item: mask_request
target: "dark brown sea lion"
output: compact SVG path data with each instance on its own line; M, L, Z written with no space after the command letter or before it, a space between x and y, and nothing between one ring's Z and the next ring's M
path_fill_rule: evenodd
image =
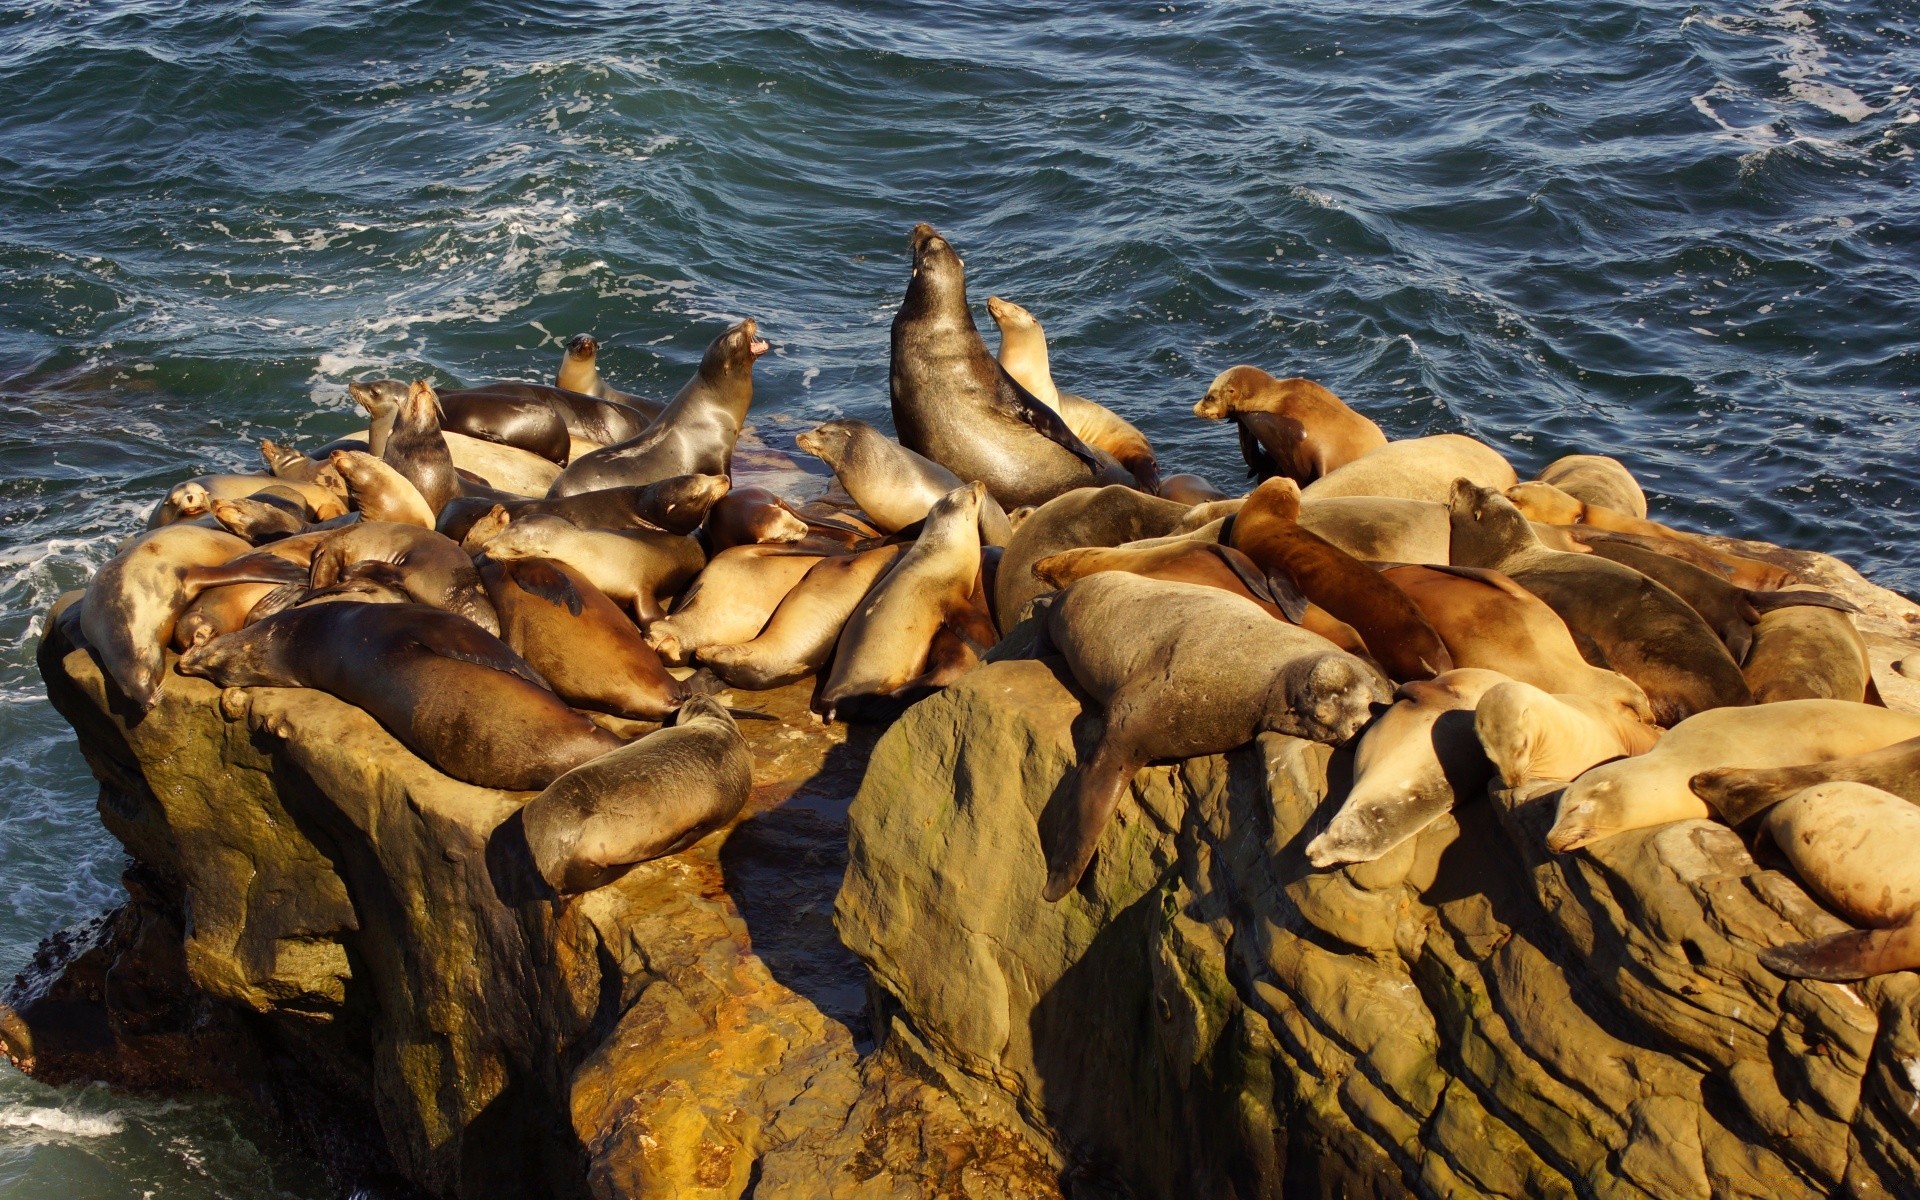
M449 500L461 493L462 485L439 423L438 399L430 384L423 380L415 380L395 413L393 426L378 457L414 485L436 515Z
M577 452L581 445L597 448L639 436L662 406L651 401L634 404L605 399L550 385L515 381L490 381L460 391L545 403L560 417L567 430L570 443Z
M565 345L556 378L559 389L622 405L639 413L647 422L657 417L664 406L660 402L614 388L606 383L598 370L597 355L600 345L592 336L584 333L573 336ZM610 440L627 440L624 436ZM638 430L626 436L637 436Z
M796 437L799 449L822 460L833 470L842 487L878 529L893 534L922 520L938 500L964 483L949 469L900 445L869 424L851 419L840 419L824 423ZM986 545L1005 546L1013 533L1004 509L990 496L983 502L981 536Z
M1456 666L1441 638L1416 605L1385 576L1298 524L1300 491L1297 483L1286 477L1273 477L1254 490L1233 521L1229 542L1266 573L1271 584L1322 608L1357 631L1373 657L1397 683L1431 678Z
M668 673L658 657L620 608L582 575L562 563L538 559L482 562L479 572L502 625L502 639L543 677L549 687L569 705L643 721L658 721L679 707L689 692Z
M785 597L757 637L741 644L702 646L695 658L731 686L757 690L779 687L820 671L829 661L843 627L878 581L909 548L904 544L884 545L861 553L819 560Z
M1156 493L1160 497L1184 504L1194 505L1231 499L1228 495L1202 476L1191 473L1181 473L1163 478Z
M893 420L901 444L941 465L964 480L985 482L994 498L1006 507L1040 504L1074 488L1093 485L1104 464L1058 415L1017 383L986 350L967 302L964 266L948 241L923 223L912 231L913 272L904 299L892 323L890 389Z
M1628 469L1616 459L1599 455L1573 454L1554 460L1536 476L1537 480L1553 486L1587 504L1603 507L1644 521L1648 514L1647 499L1641 487Z
M764 487L735 488L712 507L704 527L709 555L716 555L732 547L755 544L796 542L809 535L808 523L784 500Z
M1318 383L1302 378L1277 379L1258 367L1240 364L1218 374L1192 411L1206 420L1232 419L1238 428L1241 451L1251 477L1260 481L1278 474L1305 485L1388 444L1380 428Z
M260 492L251 497L236 500L214 499L210 502L211 513L220 526L255 545L303 531L311 525L308 508L295 497L290 502L269 492Z
M568 427L558 411L543 398L517 396L488 391L458 390L439 392L441 429L518 448L563 465L570 455L571 443Z
M461 617L426 605L342 603L295 607L193 649L180 659L181 673L203 677L222 687L307 687L321 690L364 710L411 750L445 774L477 786L513 790L542 789L569 770L624 744L551 693L532 669L495 636Z
M1810 786L1837 781L1853 781L1875 787L1920 805L1920 736L1868 752L1806 765L1756 769L1723 767L1701 772L1690 778L1688 787L1728 824L1739 825Z
M709 345L694 376L641 435L587 454L567 467L548 490L552 498L619 486L647 484L682 474L729 475L733 449L753 397L753 365L769 344L757 338L757 323L749 317L719 336Z
M1015 528L999 567L993 606L1002 634L1011 631L1029 601L1051 589L1033 573L1034 563L1053 554L1082 547L1109 547L1185 531L1183 525L1192 510L1188 506L1144 494L1131 487L1114 485L1072 491L1041 506Z
M709 696L687 701L672 726L654 732L582 766L556 781L521 810L518 816L537 870L556 892L575 895L611 883L639 863L683 850L730 822L743 808L751 792L752 755L729 711Z
M97 571L87 587L80 628L106 673L142 713L154 707L163 683L165 651L182 611L211 583L195 569L216 567L249 552L250 545L232 533L199 525L174 523L137 536Z
M1049 855L1049 875L1042 895L1056 902L1079 883L1121 798L1147 761L1226 753L1267 730L1337 745L1368 721L1371 703L1387 701L1386 689L1367 666L1316 635L1270 618L1255 605L1215 588L1151 580L1122 572L1101 572L1076 582L1050 599L1044 621L1048 641L1062 653L1074 677L1105 710L1105 727L1089 758L1077 770L1068 836Z
M615 601L631 607L643 628L665 616L659 597L678 593L705 566L706 558L698 542L690 537L641 529L617 530L583 529L562 517L539 513L516 517L503 532L486 544L487 556L497 559L539 558L556 560L572 567Z
M369 561L384 562L400 569L408 593L419 602L463 616L494 636L499 632L498 620L471 559L458 545L432 530L395 522L363 521L330 534L313 553L310 577L311 586L322 589L340 580L354 564Z
M508 518L540 514L560 517L584 529L647 530L689 535L700 527L715 504L731 490L728 478L716 475L674 476L651 484L609 488L553 499L514 499L496 502L466 496L452 501L440 514L436 527L450 538L465 541L476 522L498 506Z
M1920 842L1920 809L1900 798L1861 783L1839 782L1817 785L1786 800L1768 815L1764 828L1811 892L1861 928L1761 951L1759 960L1778 975L1835 982L1857 980L1895 971L1920 968L1920 872L1911 849Z
M1634 570L1596 555L1571 554L1542 548L1525 516L1498 489L1457 482L1450 510L1453 563L1498 570L1547 603L1564 621L1592 662L1595 656L1645 689L1658 723L1667 727L1711 708L1752 704L1752 696L1737 666L1716 634L1696 612L1669 589Z

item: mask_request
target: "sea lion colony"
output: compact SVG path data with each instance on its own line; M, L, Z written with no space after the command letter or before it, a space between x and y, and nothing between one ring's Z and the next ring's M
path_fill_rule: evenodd
M1643 490L1615 459L1569 455L1523 483L1499 451L1458 433L1395 441L1321 385L1233 365L1214 380L1192 411L1234 425L1253 490L1238 498L1192 473L1163 478L1146 437L1111 410L1055 386L1039 321L998 296L988 306L1003 335L997 357L979 336L955 249L925 224L911 233L912 276L892 327L890 390L897 441L861 421L830 420L797 440L834 470L847 498L798 508L764 489L730 486L763 341L751 319L720 333L680 393L661 405L606 385L588 335L567 344L555 386L502 382L449 391L384 379L351 384L369 429L308 453L264 441L265 474L204 476L175 486L57 625L98 658L137 720L163 689L168 664L223 687L310 686L358 705L439 771L481 786L536 792L518 818L539 871L559 893L585 891L725 825L746 803L752 763L722 688L766 689L813 676L819 717L883 717L970 671L1023 618L1105 714L1104 732L1076 776L1072 818L1032 890L1054 901L1076 888L1135 772L1149 761L1229 751L1267 730L1354 748L1354 781L1306 852L1323 869L1377 858L1489 784L1566 781L1549 846L1564 853L1627 829L1708 815L1764 828L1818 896L1867 931L1769 951L1774 970L1835 980L1920 965L1920 878L1894 854L1861 852L1865 831L1906 828L1920 795L1920 719L1879 707L1849 604L1648 517ZM601 715L667 725L629 740Z

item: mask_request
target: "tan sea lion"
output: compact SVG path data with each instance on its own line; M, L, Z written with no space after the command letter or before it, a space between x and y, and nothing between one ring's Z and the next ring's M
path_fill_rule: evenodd
M667 670L620 608L581 574L562 563L539 559L484 561L479 571L501 623L502 640L533 667L556 694L572 706L643 721L658 721L679 707L689 693Z
M1358 631L1372 656L1396 682L1431 678L1455 666L1439 634L1406 595L1384 576L1300 525L1300 488L1292 479L1276 476L1258 485L1234 519L1229 542L1267 573L1270 584L1317 605Z
M1753 629L1753 645L1742 671L1757 703L1762 704L1794 699L1822 698L1862 702L1877 699L1866 645L1850 615L1830 607L1795 606L1778 608L1763 615Z
M556 498L615 486L643 485L682 474L729 475L734 446L753 398L753 364L770 346L757 336L757 322L750 317L717 336L709 345L695 374L640 436L593 451L568 466L555 480L547 494Z
M731 821L743 809L752 789L752 754L726 707L709 697L695 697L682 706L673 725L649 734L566 774L525 805L518 814L536 869L556 892L575 895L611 883L637 864L682 850Z
M658 416L665 406L654 400L614 388L605 381L598 370L597 355L600 344L591 335L583 333L572 337L564 347L555 382L560 389L622 405L638 413L647 422ZM608 445L637 435L641 430L603 439ZM575 435L590 439L599 438L600 430L588 428ZM604 413L595 413L604 421Z
M1076 681L1104 708L1104 729L1090 756L1080 764L1073 787L1069 833L1050 853L1044 898L1056 902L1079 883L1123 794L1146 762L1228 752L1269 731L1337 745L1366 723L1372 702L1386 700L1386 689L1367 666L1314 634L1272 619L1253 604L1215 588L1147 579L1122 572L1099 572L1075 583L1049 600L1043 623L1047 641L1060 651Z
M749 487L732 490L712 507L704 526L709 554L716 556L732 547L759 544L796 542L808 536L808 524L787 502L766 488Z
M819 671L827 664L843 627L874 586L907 550L906 544L883 545L863 553L820 559L784 598L758 636L746 643L701 646L696 659L731 686L759 690L782 686Z
M796 437L799 449L822 460L833 470L842 487L877 528L889 533L898 532L924 519L938 500L964 484L961 479L947 468L898 444L869 424L851 419L840 419L824 423ZM990 496L983 501L981 534L984 545L1005 546L1013 534L1005 509Z
M1298 524L1362 561L1422 564L1446 564L1450 558L1450 527L1446 505L1426 501L1397 498L1352 496L1302 501Z
M355 506L367 520L394 522L434 528L435 512L413 483L391 465L367 453L354 451L335 451L328 460L345 482Z
M150 513L146 528L155 529L172 522L192 519L210 515L212 499L238 500L251 497L269 489L290 489L298 494L319 521L339 516L347 510L341 497L320 483L268 475L245 475L213 474L200 476L175 485Z
M1635 718L1620 705L1570 693L1552 694L1532 685L1514 681L1489 690L1480 699L1473 719L1477 737L1505 787L1516 788L1530 780L1573 780L1591 767L1614 759L1648 752L1658 741L1662 731Z
M902 445L942 465L964 480L981 480L1004 507L1040 504L1074 488L1093 485L1106 467L1092 449L1073 433L1062 418L1020 385L988 354L967 302L964 265L949 243L930 226L921 223L912 232L913 271L906 294L891 326L890 394L893 422Z
M1558 526L1570 538L1589 547L1602 543L1627 543L1686 562L1719 575L1735 586L1761 592L1781 589L1793 583L1796 577L1786 568L1760 560L1736 555L1713 548L1700 539L1689 535L1678 537L1647 536L1582 525Z
M443 430L442 436L457 472L483 479L491 487L525 497L543 497L562 469L559 465L524 450ZM318 453L329 454L336 449L358 449L379 456L372 448L368 430L359 432L322 448Z
M1215 486L1203 476L1191 473L1181 473L1163 478L1156 492L1160 497L1180 503L1192 505L1231 499L1226 493Z
M175 625L170 644L175 651L182 652L213 637L224 635L243 627L251 613L264 597L284 587L299 586L269 582L243 582L208 588L187 605Z
M1518 481L1507 459L1485 444L1464 435L1444 434L1393 442L1335 470L1302 489L1303 499L1313 501L1336 496L1394 497L1448 503L1454 479L1467 478L1480 485L1503 490Z
M784 598L819 560L821 556L797 554L785 547L750 544L731 547L714 555L679 599L669 617L650 624L645 640L667 663L684 665L695 651L710 645L745 643L757 637Z
M1073 433L1097 453L1106 456L1132 475L1138 486L1149 493L1159 493L1160 479L1157 458L1148 440L1138 429L1106 407L1083 396L1059 392L1052 378L1045 330L1027 309L997 296L988 297L988 310L1002 333L998 361L1014 381L1061 416Z
M1768 815L1764 827L1811 892L1850 921L1868 929L1852 930L1762 951L1758 958L1771 970L1783 976L1841 982L1920 967L1920 869L1911 850L1920 843L1920 807L1860 782L1835 782L1814 786L1784 801Z
M402 523L364 520L330 534L313 552L310 576L311 587L325 588L341 580L356 563L383 562L399 568L407 591L416 601L463 616L496 637L499 630L498 619L470 557L456 544L432 530Z
M295 607L198 646L180 658L181 673L207 678L220 687L311 687L361 708L422 759L449 776L482 787L519 791L545 787L570 769L622 745L621 740L566 706L505 643L466 619L427 605L340 603Z
M1375 423L1352 409L1324 386L1303 378L1278 379L1259 368L1242 364L1218 374L1192 411L1204 420L1233 420L1238 429L1241 451L1251 477L1259 481L1279 474L1305 486L1388 445L1388 440Z
M212 515L221 527L255 545L304 531L313 523L308 518L310 511L296 496L275 495L270 489L240 500L212 499L209 505Z
M1572 454L1555 460L1535 476L1537 480L1553 486L1587 504L1601 506L1632 517L1646 519L1648 512L1646 496L1631 472L1616 459L1600 455Z
M1565 623L1579 644L1583 638L1604 663L1640 685L1650 699L1658 723L1668 727L1709 708L1751 704L1751 692L1719 637L1682 598L1637 571L1594 555L1569 554L1542 548L1526 518L1497 488L1476 486L1463 478L1457 483L1450 509L1453 563L1498 570L1546 602Z
M1084 547L1108 547L1189 531L1185 525L1192 510L1187 506L1144 494L1128 486L1112 485L1096 489L1078 489L1051 500L1017 525L1004 553L996 581L993 607L1002 633L1010 632L1028 603L1050 587L1032 572L1033 564L1054 553Z
M1406 683L1394 693L1394 703L1367 726L1356 744L1351 788L1325 830L1306 845L1307 859L1317 868L1373 861L1415 835L1460 801L1483 793L1492 769L1472 727L1475 704L1489 689L1510 682L1499 672L1467 668L1445 672L1431 680Z
M1557 819L1547 839L1550 850L1568 851L1623 831L1710 816L1712 811L1689 787L1690 780L1701 772L1720 767L1764 768L1810 764L1880 749L1920 734L1920 716L1837 700L1811 699L1705 711L1672 727L1648 753L1597 766L1582 774L1561 795Z
M696 539L681 535L638 530L585 530L556 515L538 513L519 517L486 545L487 556L497 559L546 558L571 566L614 601L631 607L642 628L666 616L658 598L678 593L705 565L705 556Z
M831 668L813 704L829 722L848 701L861 697L893 696L916 686L925 669L935 634L943 625L974 614L971 598L982 567L977 515L988 492L984 483L961 485L935 505L913 545L866 597L847 622L835 651Z
M1496 670L1544 691L1576 694L1617 707L1638 721L1652 722L1653 711L1641 686L1614 671L1592 666L1583 658L1566 625L1547 604L1497 571L1451 566L1411 565L1389 567L1383 573L1415 603L1442 638L1456 666Z
M205 588L213 585L194 569L216 567L250 551L249 543L229 532L197 525L169 523L136 537L99 568L87 586L80 627L106 673L143 714L157 702L164 678L165 652L181 613Z
M1802 790L1827 782L1848 781L1870 785L1920 805L1920 736L1873 751L1807 765L1772 768L1715 768L1692 776L1689 788L1728 824L1739 825Z
M296 450L263 438L259 443L262 457L269 470L275 477L298 482L315 483L320 472L327 466L326 462L310 458Z

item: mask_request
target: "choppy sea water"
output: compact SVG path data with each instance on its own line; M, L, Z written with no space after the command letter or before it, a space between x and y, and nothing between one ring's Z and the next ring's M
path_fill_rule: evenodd
M887 324L905 283L905 231L931 219L966 255L980 324L990 291L1024 303L1048 326L1057 381L1116 407L1153 437L1168 468L1239 480L1233 435L1188 411L1214 372L1241 360L1322 380L1396 436L1464 430L1500 446L1525 473L1572 449L1615 454L1637 470L1661 520L1833 550L1885 585L1918 593L1920 255L1918 10L1909 4L1414 1L1390 13L1370 4L1135 3L713 6L699 4L113 1L0 6L0 567L0 969L15 970L43 935L114 904L121 858L93 815L93 783L31 667L40 611L79 584L172 482L209 469L254 469L257 437L317 443L357 425L343 383L368 371L447 380L547 376L569 334L594 331L616 387L670 395L722 321L753 314L777 349L758 369L758 425L773 443L832 415L886 421ZM222 1100L142 1100L0 1075L0 1197L325 1197L315 1169Z

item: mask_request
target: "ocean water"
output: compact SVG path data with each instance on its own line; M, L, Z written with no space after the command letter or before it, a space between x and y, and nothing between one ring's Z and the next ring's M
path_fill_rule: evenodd
M668 396L724 322L753 314L776 351L758 367L758 426L777 445L816 420L851 414L887 425L887 324L905 284L907 229L932 220L966 256L980 324L990 292L1025 303L1048 327L1059 384L1107 402L1150 434L1167 467L1240 482L1234 435L1189 413L1213 373L1242 360L1323 381L1397 437L1460 430L1494 443L1526 474L1569 450L1617 454L1640 474L1660 520L1835 551L1885 585L1918 593L1920 344L1919 11L1910 3L1441 2L1196 3L648 5L361 0L274 6L218 0L104 0L0 5L0 708L0 969L16 970L44 934L113 905L122 858L93 815L93 783L31 667L41 610L96 567L171 483L209 469L254 469L259 436L311 445L357 426L343 384L368 371L458 381L548 377L566 336L592 330L616 387ZM0 1075L0 1197L331 1196L316 1169L224 1100L135 1098Z

